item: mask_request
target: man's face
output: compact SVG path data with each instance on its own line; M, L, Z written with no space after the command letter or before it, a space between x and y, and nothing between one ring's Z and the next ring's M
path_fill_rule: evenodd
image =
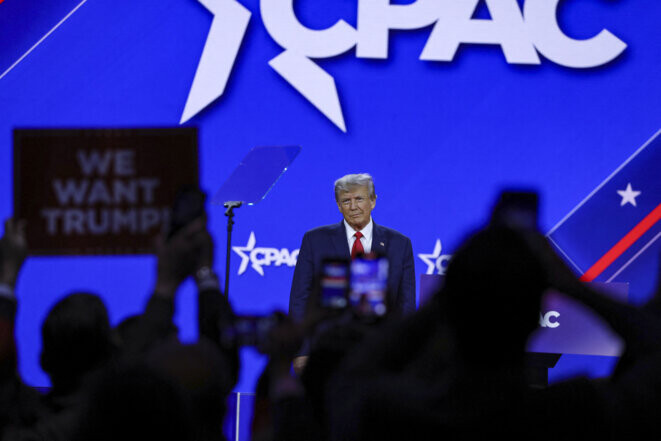
M358 231L365 227L369 222L372 209L375 207L375 199L370 198L367 186L358 186L349 189L347 192L340 192L338 195L337 205L344 218L351 227Z

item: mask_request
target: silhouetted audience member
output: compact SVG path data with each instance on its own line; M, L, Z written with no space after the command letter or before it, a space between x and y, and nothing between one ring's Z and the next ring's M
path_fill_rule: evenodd
M453 256L445 277L445 286L438 299L442 302L441 311L454 339L455 359L472 364L497 366L504 364L521 363L527 339L530 333L537 328L542 294L547 287L545 274L541 265L531 252L522 237L513 230L497 227L484 229L467 240Z
M95 372L106 365L116 350L107 311L103 302L97 295L88 293L73 293L58 301L48 313L42 325L42 349L40 361L43 370L49 375L52 387L45 400L52 412L57 412L71 405L69 401L76 400L75 396L88 375Z
M507 228L488 228L471 237L454 255L448 269L444 288L428 306L412 316L367 340L348 356L339 374L329 388L332 439L382 439L388 436L396 437L429 438L443 436L453 437L463 433L478 436L503 429L513 422L504 416L521 414L518 408L526 388L523 363L525 344L529 334L537 325L541 295L545 287L545 277L540 265L517 234ZM434 370L425 369L421 362L433 364Z
M174 439L209 440L222 439L222 425L227 397L238 377L238 354L236 346L221 344L220 331L234 316L230 305L220 291L218 279L212 270L214 246L202 217L183 227L170 240L160 242L157 253L157 279L155 289L142 313L123 322L116 333L111 329L104 304L95 294L75 293L59 301L48 315L42 326L43 348L41 365L51 378L52 388L43 400L45 407L40 404L37 393L22 384L15 370L16 361L13 327L16 306L14 286L26 254L24 231L10 221L0 245L0 367L4 368L0 398L0 418L3 440L71 440L76 434L85 437L105 424L119 424L114 418L129 409L135 410L146 403L151 403L145 415L154 418L141 420L142 435L166 433ZM179 345L173 320L175 297L179 285L189 276L194 276L198 289L198 326L201 340L195 345ZM159 379L140 388L132 377L147 378L147 371L157 373ZM171 415L181 408L186 410L179 421ZM90 439L103 439L105 428ZM115 392L105 384L105 380L117 386ZM171 431L160 430L171 422ZM79 427L88 417L92 423ZM116 426L113 433L123 432ZM125 433L130 438L136 433Z
M326 399L325 392L328 382L348 353L364 339L369 334L376 331L372 326L358 321L352 321L348 323L338 323L322 332L313 339L306 365L300 376L307 397L314 417L323 437L328 433L328 424L325 405Z
M177 329L173 321L175 309L175 297L178 288L184 280L190 276L194 276L198 291L198 335L215 344L217 348L229 361L229 368L234 384L237 380L239 368L238 349L233 345L227 345L221 342L220 335L222 329L232 322L234 314L226 296L221 293L218 279L213 271L214 247L213 240L206 228L206 219L199 218L179 231L167 241L162 240L157 247L157 275L156 286L142 314L126 318L117 328L123 358L132 359L141 357L156 345L164 342L177 340Z
M163 342L150 350L140 362L128 361L116 369L111 369L95 383L90 392L87 405L81 419L82 424L74 439L81 440L142 440L146 439L205 441L223 440L222 426L227 396L234 384L228 360L222 356L215 345L203 339L196 344L184 345L174 341Z
M552 387L540 392L530 389L526 383L524 356L526 339L537 326L541 295L547 287L559 288L545 262L530 244L526 236L533 233L492 226L470 237L454 255L448 268L444 287L429 304L410 317L385 329L363 343L347 356L338 374L328 387L331 439L343 440L396 439L471 439L494 437L556 439L594 435L607 436L613 427L603 400L612 395L590 382L583 380ZM582 287L572 274L570 279Z
M39 419L43 410L38 392L24 384L17 372L17 354L14 334L17 305L15 293L19 273L27 254L27 250L25 238L25 224L10 219L5 222L5 233L0 240L0 439L7 439L23 427L33 426Z
M251 431L254 439L261 441L274 440L291 441L315 439L322 440L324 436L323 429L316 418L309 399L299 378L292 371L292 363L299 352L305 338L312 330L316 324L317 318L308 310L302 323L295 323L281 315L277 315L279 321L263 341L258 341L257 349L269 356L269 360L258 382Z
M193 423L193 439L201 441L222 440L223 418L226 412L226 401L228 396L235 384L231 362L218 348L214 343L203 337L195 344L184 345L176 342L166 343L154 348L146 357L145 361L148 366L179 387L183 394L190 412L190 419Z
M80 426L70 439L74 441L114 441L118 440L137 441L149 440L170 441L194 441L194 426L191 416L191 410L181 387L158 371L143 364L128 365L107 371L91 388L85 404Z
M49 312L42 325L42 343L41 366L50 377L52 386L50 390L43 398L43 406L37 422L23 426L21 430L11 435L7 439L26 440L70 440L78 424L80 411L87 384L107 366L116 350L106 309L101 299L97 295L86 293L73 293L58 301Z
M297 324L277 313L276 325L258 343L258 349L270 358L259 381L253 423L253 440L264 441L435 439L619 439L642 439L659 428L657 412L661 402L661 281L649 303L640 308L615 301L578 280L541 235L527 226L510 227L494 223L473 235L455 252L446 273L444 286L427 305L407 317L367 324L346 313L338 316L321 308L317 301L318 290L311 295L303 322ZM222 335L237 319L213 272L213 242L202 216L184 226L168 240L160 242L157 252L156 286L143 311L111 329L104 303L94 294L74 293L57 302L42 324L42 367L50 376L53 388L42 399L18 377L14 326L17 304L14 288L27 253L23 223L9 220L0 243L0 439L10 441L147 439L193 441L222 440L227 397L239 377L238 343ZM537 328L542 295L546 289L556 290L589 307L620 335L626 347L611 377L599 381L577 378L541 389L530 388L526 378L525 351L528 336ZM177 288L192 275L198 287L198 343L180 344L173 320ZM304 341L310 344L304 363L294 364Z
M237 380L239 367L237 346L224 344L220 338L221 329L233 320L234 314L226 297L220 292L218 279L211 269L213 265L213 241L205 226L206 219L200 218L186 226L166 242L162 242L158 248L157 279L155 289L143 313L125 320L119 327L123 363L140 363L156 372L178 390L185 406L187 418L192 424L189 435L194 441L223 440L222 427L227 397ZM195 278L198 289L198 319L199 341L194 345L182 345L178 341L173 320L176 291L181 283L192 274ZM159 413L161 408L157 406L149 412ZM167 412L161 416L167 418Z
M258 381L252 428L253 439L261 441L269 440L286 441L325 440L329 431L325 405L325 389L328 382L346 355L355 346L368 334L377 330L382 321L366 320L354 315L351 310L335 311L322 308L318 299L320 292L319 278L312 292L302 322L294 323L284 319L272 330L267 339L258 349L269 356L269 361ZM303 344L307 346L305 358L298 355ZM304 364L296 364L302 359L306 360Z

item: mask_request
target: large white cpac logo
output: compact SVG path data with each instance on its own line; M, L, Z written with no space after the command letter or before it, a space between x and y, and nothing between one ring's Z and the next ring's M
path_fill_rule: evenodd
M390 4L390 0L358 0L357 29L342 19L323 31L310 29L301 24L295 16L292 0L260 0L260 11L267 33L285 50L268 63L276 71L340 129L347 131L334 79L312 60L333 57L355 48L357 58L384 59L388 57L389 30L412 30L434 25L420 57L421 60L452 61L461 43L500 45L508 64L540 64L539 54L560 65L572 68L588 68L602 65L616 58L626 48L626 44L605 29L595 36L584 40L575 40L565 35L557 23L556 12L559 0L525 0L522 11L516 0L485 0L492 19L471 19L480 0L418 0L411 4L401 5ZM222 95L246 31L251 12L235 0L198 0L215 15L181 119L183 124Z

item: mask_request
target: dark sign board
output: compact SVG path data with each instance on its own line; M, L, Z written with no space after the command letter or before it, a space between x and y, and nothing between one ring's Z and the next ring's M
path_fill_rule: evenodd
M179 188L186 185L198 185L197 129L193 128L161 128L153 129L14 129L14 217L27 220L27 239L30 253L43 255L66 254L139 254L151 252L154 238L169 219L170 207Z

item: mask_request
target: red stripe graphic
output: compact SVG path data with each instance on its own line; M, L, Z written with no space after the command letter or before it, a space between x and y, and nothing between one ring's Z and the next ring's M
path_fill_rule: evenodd
M589 282L594 280L597 277L655 224L661 219L661 203L657 207L619 241L590 268L581 276L580 280Z

